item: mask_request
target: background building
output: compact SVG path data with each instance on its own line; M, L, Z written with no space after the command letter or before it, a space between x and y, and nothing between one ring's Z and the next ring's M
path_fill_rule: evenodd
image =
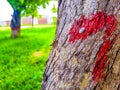
M49 24L54 23L56 18L57 18L57 12L55 13L53 13L52 8L55 6L57 9L58 2L56 1L50 1L48 6L47 4L46 7L47 8L44 8L40 6L38 9L38 14L39 14L37 18L36 16L33 20L33 23L36 24ZM0 26L9 26L10 25L11 17L11 16L13 12L13 10L9 3L8 4L7 0L0 0ZM21 18L21 24L23 25L27 25L32 24L32 16L25 17L25 16Z

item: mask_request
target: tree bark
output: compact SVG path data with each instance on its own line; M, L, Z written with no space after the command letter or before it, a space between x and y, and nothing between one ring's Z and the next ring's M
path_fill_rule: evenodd
M49 58L47 62L42 84L42 90L120 90L120 0L59 0L58 15L57 29L56 33L56 37L52 45L53 45Z
M20 11L18 10L14 10L12 17L11 23L10 27L11 25L11 31L12 29L11 34L12 39L13 38L17 38L16 37L20 36L20 32L21 22Z

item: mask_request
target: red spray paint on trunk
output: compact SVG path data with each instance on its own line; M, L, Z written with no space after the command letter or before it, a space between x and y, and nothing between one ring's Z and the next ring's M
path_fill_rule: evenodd
M95 14L93 14L89 17L91 18L86 18L83 14L80 20L77 20L75 19L73 24L69 32L69 42L73 43L78 40L81 39L83 40L88 39L86 38L92 35L95 34L99 31L103 30L104 26L106 28L104 37L102 38L105 39L111 35L115 29L117 24L117 20L115 19L114 15L107 15L103 12L98 12ZM80 31L82 28L82 32ZM83 29L84 27L84 31Z
M102 72L103 72L105 68L105 63L106 65L108 55L107 54L111 46L110 47L110 43L111 45L110 40L108 40L104 42L99 51L96 59L96 63L92 73L93 77L93 81L95 82L99 82L97 81L104 76Z
M18 26L10 29L15 30L21 29L20 28L20 26Z
M103 72L105 69L105 65L107 61L108 56L107 54L112 45L112 41L109 39L107 40L116 29L117 23L117 21L114 15L107 15L103 12L98 12L95 14L93 14L89 17L91 18L86 18L83 14L80 20L77 20L75 19L73 24L69 32L69 41L67 42L73 43L78 40L80 39L84 40L100 31L104 29L102 28L105 28L104 34L103 38L102 38L104 42L101 47L96 58L96 63L92 73L93 77L93 81L96 83L101 78L103 78L104 74L103 76Z

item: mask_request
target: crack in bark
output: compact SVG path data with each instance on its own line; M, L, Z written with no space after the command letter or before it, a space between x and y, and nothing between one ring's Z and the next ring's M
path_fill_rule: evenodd
M107 0L107 2L105 6L105 13L107 10L107 8L109 4L110 0Z
M120 85L119 83L117 90L120 90Z
M59 8L62 2L62 0L59 0L59 2L58 2L58 8ZM59 9L58 9L59 10Z
M115 58L114 58L112 63L111 68L108 69L111 69L116 60L117 56L120 51L120 49L118 49L118 51L116 53Z
M66 19L67 15L65 13L64 16L65 14L63 21L64 19L64 22L62 28L60 29L61 31L57 34L58 40L59 42L59 37L60 37L64 27L66 23Z

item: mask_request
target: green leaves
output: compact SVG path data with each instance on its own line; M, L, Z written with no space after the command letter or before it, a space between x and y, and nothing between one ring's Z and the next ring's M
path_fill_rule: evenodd
M20 0L21 4L25 3L24 2L24 0Z
M55 13L57 12L57 7L56 9L55 5L53 5L52 12Z
M37 15L37 10L39 6L43 6L45 9L46 4L50 3L49 2L49 0L7 0L10 4L14 10L20 10L18 11L22 12L23 15Z

